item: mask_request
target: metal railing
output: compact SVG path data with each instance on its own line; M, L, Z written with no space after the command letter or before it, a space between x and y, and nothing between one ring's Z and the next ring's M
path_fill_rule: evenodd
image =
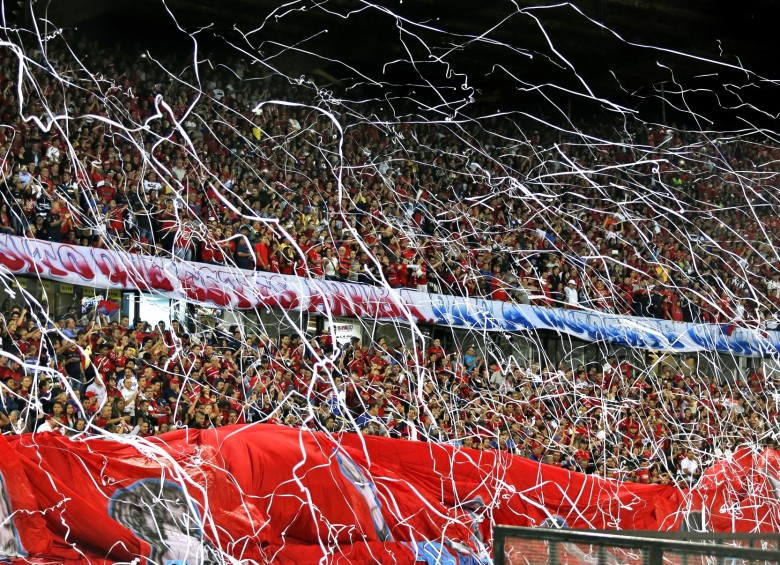
M720 545L729 545L735 547L741 547L761 549L773 549L780 550L780 532L754 533L737 533L690 531L643 531L621 530L598 530L589 531L611 535L626 535L630 536L678 541L687 541Z
M780 564L780 550L764 548L778 548L780 534L726 534L687 532L601 531L509 527L497 526L494 530L494 564L499 565L523 564L528 565L575 565L687 565L704 564L715 565Z

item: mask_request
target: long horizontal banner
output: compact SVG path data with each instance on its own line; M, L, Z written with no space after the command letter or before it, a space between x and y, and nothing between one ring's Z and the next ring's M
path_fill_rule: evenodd
M612 345L676 352L714 351L746 356L764 356L780 351L780 332L741 327L727 329L717 324L692 324L581 311L547 308L481 299L422 293L416 291L310 279L293 276L181 261L177 260L0 235L0 266L13 275L34 275L45 279L109 289L135 289L164 293L169 297L220 308L248 309L270 307L339 316L435 324L484 331L507 331L550 330L567 334L588 341L597 341Z
M696 523L696 529L719 532L778 532L780 511L776 484L780 465L777 451L742 448L708 469L692 490L659 484L624 483L538 463L508 453L352 434L333 436L287 427L263 424L200 430L179 430L153 438L75 440L51 432L0 438L0 560L15 563L57 563L71 565L134 563L140 565L250 563L281 563L491 564L489 550L493 525L546 526L552 523L578 529L679 530Z

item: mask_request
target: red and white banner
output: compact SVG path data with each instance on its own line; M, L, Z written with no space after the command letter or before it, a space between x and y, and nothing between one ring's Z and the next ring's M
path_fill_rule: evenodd
M774 352L780 354L780 332L731 327L727 332L720 324L690 324L644 318L609 315L603 313L538 307L490 300L421 293L416 291L320 280L132 254L104 249L74 246L0 234L0 269L15 275L31 275L72 284L102 288L152 291L212 307L243 309L268 307L317 313L330 316L427 323L478 330L524 331L533 330L550 330L575 336L581 339L631 347L679 352L716 351L745 356L764 356Z
M74 564L128 562L138 558L138 563L317 562L325 555L328 561L411 563L438 551L440 557L468 556L480 563L489 559L486 547L493 524L533 526L553 518L575 528L678 530L687 514L704 512L706 526L715 531L777 531L780 520L777 480L780 458L777 452L755 453L745 449L707 471L698 489L683 490L670 486L623 483L575 473L502 453L457 448L452 446L354 435L332 436L273 425L248 425L206 430L179 430L151 440L130 439L123 443L97 438L77 442L52 433L0 438L0 559Z

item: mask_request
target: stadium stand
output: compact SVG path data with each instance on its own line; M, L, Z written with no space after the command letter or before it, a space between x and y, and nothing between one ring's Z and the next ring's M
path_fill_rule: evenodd
M84 115L69 137L75 155L59 133L43 133L20 118L11 58L2 60L0 111L0 145L5 156L1 187L0 230L8 234L95 247L121 247L132 252L281 273L537 305L690 322L740 324L765 330L777 328L780 282L774 251L778 230L767 179L778 172L780 148L749 138L710 139L684 131L617 124L592 124L590 142L552 129L533 133L524 144L504 144L509 125L497 121L493 131L418 124L391 131L360 121L340 138L332 123L310 109L269 105L254 113L256 102L305 95L288 84L236 82L218 70L207 71L208 95L197 98L183 83L175 83L152 61L137 61L82 41L79 45L121 80L109 92L118 102L111 115L88 89L59 92L43 73L39 78L51 109ZM156 435L181 426L197 428L261 421L341 432L351 431L510 452L557 466L627 481L690 484L707 466L745 442L775 447L767 421L777 417L773 384L757 369L730 383L691 366L679 367L608 357L588 366L495 366L477 349L446 349L438 343L394 350L380 341L353 341L337 358L335 386L313 377L313 359L334 349L328 335L239 336L230 331L194 340L183 326L163 327L151 321L110 320L100 315L59 318L55 327L39 327L24 308L3 311L3 351L55 370L41 375L1 356L3 432L48 431ZM180 116L192 105L209 121L184 123L193 151L170 122L156 121L132 143L98 116L130 126L161 112ZM507 207L486 188L487 177L500 178L507 195L530 195ZM547 182L570 215L553 219L544 214ZM737 186L749 186L756 207L744 211ZM658 216L665 196L686 209ZM497 156L491 162L467 151L471 145ZM47 59L67 65L66 55L51 51ZM655 197L633 198L650 186ZM684 149L675 163L667 158L677 148ZM575 173L578 168L594 171L591 178ZM561 155L539 150L556 145Z
M511 124L498 122L493 132L466 125L458 131L431 124L406 125L395 134L362 122L344 132L342 159L323 153L337 148L334 125L312 110L270 105L254 114L257 101L306 95L268 80L259 88L236 82L236 87L215 71L208 96L196 100L187 86L170 83L157 65L110 55L97 64L120 72L124 80L111 88L122 114L105 116L131 127L157 113L156 95L171 103L173 115L181 115L190 104L218 127L186 121L195 154L208 156L203 163L183 148L181 132L165 131L157 120L140 144L154 147L152 164L116 129L88 117L70 139L80 153L71 156L61 135L39 133L20 121L11 80L4 81L1 118L15 129L0 132L5 160L0 228L6 233L101 247L119 245L136 253L173 254L179 258L296 275L402 287L536 305L583 309L690 322L740 322L776 329L780 282L772 249L778 225L768 184L780 163L778 148L750 138L719 138L639 125L593 124L591 136L605 140L597 151L573 134L563 135L558 157L545 152L562 134L554 130L533 133L525 144L500 144ZM50 107L95 114L106 111L88 91L75 101L58 92L49 92ZM508 194L531 194L505 207L486 187L489 176ZM547 217L544 211L544 196L560 192L566 217ZM496 158L466 157L469 142ZM395 144L398 138L419 140L401 155ZM749 186L754 207L746 210L742 186ZM673 201L681 212L657 214ZM678 162L669 160L678 148L681 152ZM644 199L632 196L653 189ZM2 73L10 77L9 59ZM578 167L595 173L576 174ZM98 45L84 47L97 54Z
M334 388L321 378L312 380L314 359L333 351L329 333L314 337L306 344L297 336L243 338L236 333L214 331L208 339L193 341L183 326L112 320L93 312L82 327L74 317L61 318L53 328L38 328L22 307L6 312L2 335L4 350L30 365L53 366L55 373L36 375L8 356L0 360L2 403L0 418L4 433L58 430L64 434L111 432L154 435L182 426L202 428L247 422L268 422L338 432L355 431L419 441L447 442L474 448L502 450L561 467L623 480L652 483L692 480L717 458L727 456L743 443L775 446L767 420L777 415L765 375L758 368L736 384L722 381L689 367L672 368L658 363L642 368L611 356L600 367L489 367L473 347L460 351L448 351L436 340L415 359L408 349L394 350L382 340L363 345L356 339L339 355ZM422 390L417 390L420 373L428 376ZM27 400L44 399L41 407Z

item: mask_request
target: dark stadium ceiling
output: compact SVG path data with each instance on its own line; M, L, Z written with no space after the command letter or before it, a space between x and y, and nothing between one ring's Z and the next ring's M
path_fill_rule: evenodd
M439 84L461 85L455 78L447 79L445 66L434 62L431 56L447 53L446 59L455 73L468 73L470 85L479 89L476 97L507 104L518 95L518 87L551 84L581 92L584 88L578 74L597 96L626 99L636 92L639 100L657 90L662 82L674 90L673 80L703 90L735 80L740 84L762 82L739 71L703 61L710 59L770 76L777 68L775 31L780 0L745 0L739 2L716 0L580 0L567 4L546 1L400 0L369 3L345 0L294 1L268 0L167 0L165 4L180 25L190 31L209 25L209 32L236 37L235 27L244 32L259 28L251 40L285 72L295 77L318 71L348 84L357 71L388 82L413 82L419 69L435 74ZM160 0L50 0L47 17L62 28L97 21L129 22L128 28L142 34L151 27L174 27ZM470 42L453 50L456 36L485 34L490 41ZM588 19L597 20L632 44L661 48L657 49L633 47ZM409 58L408 47L418 63L416 69L408 62L385 63ZM293 51L279 47L299 44L301 49ZM448 33L412 25L414 21ZM717 106L724 102L718 97L711 102ZM764 92L773 85L764 82ZM317 52L319 58L304 52Z

